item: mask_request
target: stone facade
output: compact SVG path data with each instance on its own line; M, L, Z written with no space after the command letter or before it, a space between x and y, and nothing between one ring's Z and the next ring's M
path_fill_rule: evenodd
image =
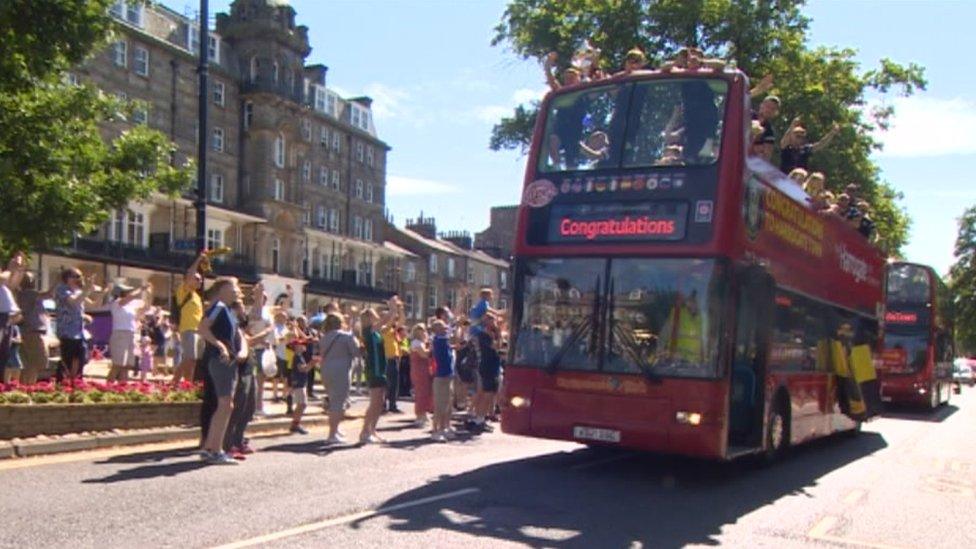
M209 247L229 246L234 254L220 260L216 273L236 275L248 283L263 280L274 294L291 284L307 307L335 298L378 302L395 290L395 269L403 257L384 245L386 157L391 149L376 134L369 97L343 98L326 86L327 66L304 64L310 50L307 27L296 25L296 11L285 2L274 0L234 0L228 13L219 13L206 50L210 60L209 79L207 183L207 231ZM112 8L121 25L116 42L71 72L68 78L144 104L132 119L104 128L107 138L134 124L144 123L170 136L177 148L175 164L197 156L198 81L196 71L199 33L196 21L155 3L129 4L122 0ZM81 263L115 278L152 279L161 298L168 295L177 274L191 262L191 241L196 233L194 191L176 201L161 197L145 204L131 204L96 234L81 237L71 246L39 259L45 281L63 265Z
M488 228L476 234L475 239L475 247L497 258L508 260L512 257L516 234L518 206L506 206L492 207L490 211L490 223Z
M387 238L394 244L411 252L415 257L408 259L401 275L400 295L407 305L407 316L412 320L423 320L432 315L437 307L443 305L449 306L456 314L465 315L478 299L478 293L481 288L491 288L495 296L495 308L507 309L511 303L511 277L509 263L475 249L470 234L461 232L437 233L435 219L422 216L408 221L403 229L389 224L386 229Z

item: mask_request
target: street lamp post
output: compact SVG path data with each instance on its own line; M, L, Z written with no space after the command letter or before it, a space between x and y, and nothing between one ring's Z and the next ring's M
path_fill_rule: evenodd
M208 88L208 66L209 32L208 28L209 12L208 0L200 0L199 26L198 69L198 82L199 86L198 95L198 139L197 194L195 203L196 213L196 246L198 253L206 249L206 210L207 184L206 177L208 141L208 126L207 122L209 93Z

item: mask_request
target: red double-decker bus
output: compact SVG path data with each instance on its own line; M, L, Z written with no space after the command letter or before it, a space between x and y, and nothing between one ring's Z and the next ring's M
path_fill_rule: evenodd
M906 262L895 262L888 266L886 281L885 343L879 368L882 400L889 403L923 405L934 409L950 400L952 384L952 363L954 356L952 321L948 305L948 290L936 272L929 266Z
M815 211L802 189L767 162L746 155L751 123L747 78L740 72L695 72L679 73L642 72L567 88L548 95L541 105L527 167L517 231L512 337L502 427L508 433L719 459L755 453L779 454L788 445L855 428L874 411L877 391L872 362L878 348L884 259L864 238L840 220Z

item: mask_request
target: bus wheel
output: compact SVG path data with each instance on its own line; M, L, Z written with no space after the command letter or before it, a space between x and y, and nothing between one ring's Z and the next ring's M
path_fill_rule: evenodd
M771 409L769 419L767 423L766 441L764 455L765 461L769 462L774 461L782 456L789 444L789 426L788 409L782 398L776 400L776 402Z

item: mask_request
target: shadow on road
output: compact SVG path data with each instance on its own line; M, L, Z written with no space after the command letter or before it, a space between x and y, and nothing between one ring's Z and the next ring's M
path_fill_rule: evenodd
M161 464L147 465L142 466L120 471L106 477L93 479L86 479L81 482L85 484L107 484L126 481L139 480L164 477L172 477L184 473L196 470L208 466L205 462L197 460ZM173 457L170 453L167 457Z
M671 457L587 449L496 464L453 477L446 477L388 500L382 507L393 509L383 514L392 519L391 530L415 532L439 529L534 546L571 547L630 547L636 541L656 547L680 547L690 544L715 545L722 528L747 514L788 495L804 495L823 475L874 453L887 445L877 433L864 433L854 437L833 437L797 448L781 462L764 469L750 462L714 463ZM479 493L409 508L395 506L471 488L479 488Z
M941 423L957 412L959 408L952 404L942 405L935 409L923 408L916 406L888 404L882 415L884 418L918 421Z

